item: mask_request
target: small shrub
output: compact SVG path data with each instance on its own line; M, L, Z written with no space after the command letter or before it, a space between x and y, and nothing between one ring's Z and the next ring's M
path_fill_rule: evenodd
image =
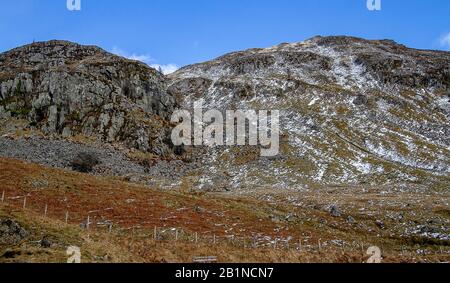
M182 146L174 146L174 151L175 155L179 156L183 156L186 152L186 150L184 146L185 145L180 145Z
M77 155L71 163L73 170L84 173L88 173L93 171L94 167L101 163L99 159L95 154L87 152L82 152Z
M80 113L76 111L75 111L67 115L66 116L66 120L72 122L77 122L81 121Z
M11 111L11 115L14 117L26 118L28 116L32 109L29 107L23 107Z

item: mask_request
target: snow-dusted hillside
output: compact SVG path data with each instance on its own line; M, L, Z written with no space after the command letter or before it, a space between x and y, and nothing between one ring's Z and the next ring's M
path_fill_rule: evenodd
M257 149L250 147L229 147L193 150L202 166L190 175L199 188L223 189L254 188L260 187L300 189L316 185L338 185L367 183L378 184L418 185L424 188L433 187L448 188L450 183L450 52L412 50L389 40L372 41L348 37L317 37L299 43L283 44L265 49L254 49L229 54L208 62L185 67L170 76L169 92L176 97L183 108L192 107L191 102L204 97L208 108L229 109L252 109L281 110L281 124L282 131L281 154L275 158L261 158Z

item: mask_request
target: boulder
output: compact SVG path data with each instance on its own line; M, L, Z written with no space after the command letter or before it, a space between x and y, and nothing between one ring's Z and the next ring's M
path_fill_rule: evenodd
M14 221L10 219L2 219L4 220L0 220L0 245L16 245L18 244L29 236L29 232L24 229L21 225Z

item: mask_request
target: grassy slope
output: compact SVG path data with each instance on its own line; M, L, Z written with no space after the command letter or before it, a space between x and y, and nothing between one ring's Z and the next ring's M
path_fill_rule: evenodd
M5 203L0 204L0 219L13 218L31 232L31 236L17 246L0 246L0 262L62 262L66 261L65 249L71 245L81 246L83 262L190 262L194 256L218 255L220 262L363 262L365 255L363 250L372 245L382 246L386 262L411 261L448 261L448 255L435 252L425 256L412 253L418 246L418 242L392 237L382 231L370 234L364 229L365 225L372 225L377 216L357 216L358 225L350 225L342 218L331 217L327 212L307 206L296 206L276 199L287 199L279 194L271 203L257 196L237 198L225 195L214 195L159 191L124 182L119 179L103 178L30 164L21 161L0 158L0 194L4 189L6 196ZM327 194L322 196L304 194L304 200L320 203L325 196L334 201L341 196L341 200L356 204L366 202L365 198L377 200L375 196L353 196L349 194ZM248 248L255 235L284 239L292 237L290 249L286 249L286 243L281 242L276 249L272 247ZM448 243L419 242L419 247L436 251L443 247L448 247ZM332 239L341 239L348 243L344 248L329 244L318 249L318 241L330 243ZM39 242L45 234L53 239L54 245L48 249L40 247ZM114 223L112 233L94 224L109 219ZM183 231L178 242L174 241L172 233L166 232L175 227ZM93 223L89 231L79 227L86 220L88 213ZM155 225L160 230L162 239L155 241L152 235ZM292 249L299 239L303 241L302 252ZM448 207L436 205L435 211L448 213ZM233 244L224 237L232 234L239 239ZM196 244L193 240L194 233L198 233L201 242ZM293 221L283 220L289 214L297 215ZM27 196L27 208L22 210L23 196ZM69 211L69 224L64 224L65 212ZM206 243L211 241L215 234L218 244L214 245ZM439 198L428 197L429 202L437 202ZM44 206L48 205L48 215L44 217ZM402 256L398 248L405 246Z

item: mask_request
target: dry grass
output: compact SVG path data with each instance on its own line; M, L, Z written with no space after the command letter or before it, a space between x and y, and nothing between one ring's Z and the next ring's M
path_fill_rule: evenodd
M81 246L84 262L190 262L194 256L219 256L220 262L362 262L365 257L365 249L372 245L381 246L386 262L449 261L448 253L440 253L439 249L448 249L448 243L435 243L393 236L400 231L391 230L379 231L373 223L384 214L412 210L421 214L410 221L423 221L437 216L448 220L447 195L429 195L422 201L417 202L418 195L413 193L400 195L380 195L378 190L368 190L360 194L355 193L361 188L333 188L319 192L312 191L299 194L265 191L252 192L247 196L240 196L217 194L192 194L185 191L161 191L129 183L113 178L105 178L56 169L48 168L11 159L0 158L0 194L5 190L6 200L0 207L0 218L13 218L31 232L32 236L23 243L15 247L0 247L0 262L62 262L66 260L65 249L70 245ZM176 242L172 234L155 241L152 235L155 226L168 231L174 227L186 233ZM251 242L256 236L281 239L276 249L271 245L251 249ZM343 217L337 218L315 206L336 203L345 208ZM38 241L47 233L55 237L57 246L47 250L38 246ZM367 207L367 201L384 205L382 215L375 213L381 209L375 205L364 214L358 212L361 207ZM113 221L112 233L94 224L106 220ZM88 215L93 223L90 230L81 229L79 225L85 221ZM354 215L358 224L346 223L344 215ZM389 226L395 227L395 220L380 218ZM432 251L425 255L415 254L417 248ZM344 240L345 246L334 245L331 240ZM400 202L413 204L407 208L398 208ZM200 242L196 244L192 237L193 233L198 233ZM64 223L66 210L70 213L68 225ZM232 242L226 237L231 235L240 240ZM295 220L286 220L286 215L295 215ZM26 210L22 209L24 196L27 200ZM48 205L48 215L44 217L44 205ZM211 240L215 234L218 243L212 245ZM297 250L299 240L303 241L301 251ZM289 249L284 241L291 237ZM294 197L302 205L293 204ZM323 244L319 250L318 245L319 241ZM272 200L266 201L270 193Z

